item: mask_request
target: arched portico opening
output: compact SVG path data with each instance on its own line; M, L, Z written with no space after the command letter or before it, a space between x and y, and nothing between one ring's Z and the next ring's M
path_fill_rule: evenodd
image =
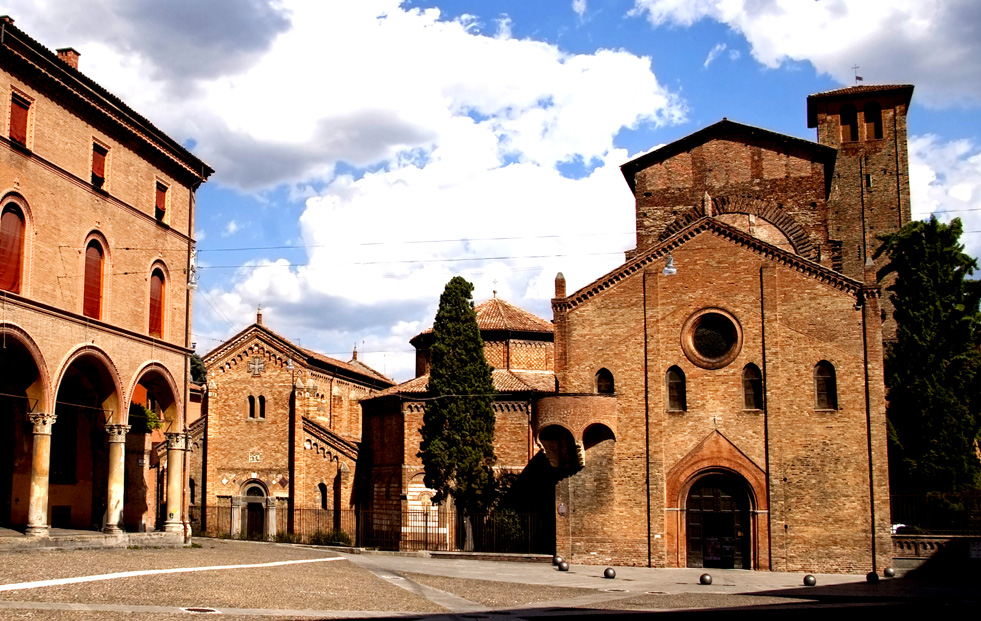
M183 486L183 463L170 464L171 452L178 456L178 462L183 460L183 451L172 452L173 434L183 432L179 392L169 370L156 363L151 363L138 371L132 385L126 423L130 428L126 440L125 477L126 496L123 521L127 530L136 531L165 528L167 522L181 522L180 514L171 521L170 512L180 513L183 504L180 498L171 503L170 494L173 487L180 496ZM167 451L166 469L160 468L156 476L151 471L153 464L141 456L155 453L153 448L165 444ZM167 476L160 476L165 471Z
M575 438L569 430L560 425L549 425L540 431L538 438L552 467L564 472L576 470L581 466Z
M49 499L50 523L53 528L100 529L110 520L109 511L110 433L115 443L126 431L118 423L122 418L119 412L120 399L116 375L107 357L95 349L78 352L70 361L62 374L57 390L55 408L56 422L52 427ZM113 500L121 505L121 499L121 495Z
M31 419L32 414L47 413L47 374L36 348L29 338L18 330L4 325L0 330L3 345L0 349L0 526L20 529L28 525L34 445L34 425Z
M715 472L706 474L694 481L688 492L685 505L686 554L688 567L751 569L752 565L751 517L752 501L747 483L740 476L729 473Z

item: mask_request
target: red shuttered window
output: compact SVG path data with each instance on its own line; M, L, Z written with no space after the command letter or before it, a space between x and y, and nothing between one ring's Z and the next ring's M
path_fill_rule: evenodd
M0 289L20 294L24 239L24 220L21 211L16 205L8 204L3 209L0 219Z
M94 142L92 157L92 176L91 181L94 186L101 189L105 184L106 176L106 160L108 153L108 149Z
M155 198L155 216L157 220L163 220L166 214L167 196L168 187L160 182L156 183Z
M161 338L163 331L164 285L163 272L159 269L155 269L151 276L150 285L149 326L149 334L154 337Z
M11 103L9 139L25 147L27 143L28 122L30 106L30 102L16 94L12 94Z
M93 240L87 245L85 256L85 266L83 300L83 314L88 317L101 320L102 290L104 255L100 244Z

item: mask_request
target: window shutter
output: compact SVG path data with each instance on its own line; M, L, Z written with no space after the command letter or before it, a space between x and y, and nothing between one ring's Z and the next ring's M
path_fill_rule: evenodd
M3 212L0 222L0 289L16 293L20 293L20 280L23 250L24 228L24 223L17 208L9 206Z
M105 174L107 150L98 144L93 144L92 165L92 184L100 188L103 186L106 176Z
M149 335L159 338L162 337L164 284L162 275L159 270L153 272L150 281L150 292Z
M30 103L15 95L11 98L10 132L9 137L13 141L26 146L27 138L28 116Z
M166 203L167 187L160 183L156 183L155 204L155 208L161 212L166 212Z
M102 277L103 265L103 253L97 242L93 242L86 248L83 306L83 314L88 317L100 320L101 310Z

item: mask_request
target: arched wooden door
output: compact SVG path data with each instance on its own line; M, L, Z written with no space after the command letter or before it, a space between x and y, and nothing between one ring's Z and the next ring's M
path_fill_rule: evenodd
M246 535L248 539L264 539L265 503L265 495L262 489L257 486L251 486L246 493Z
M686 503L686 530L688 567L751 569L750 524L750 500L744 484L736 478L720 474L711 474L697 481L690 490Z

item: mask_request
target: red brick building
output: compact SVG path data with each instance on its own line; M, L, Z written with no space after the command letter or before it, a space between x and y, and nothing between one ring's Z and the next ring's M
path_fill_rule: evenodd
M184 449L185 414L188 397L188 363L195 192L213 170L78 69L79 54L71 48L51 52L4 18L0 18L0 212L0 443L0 526L25 529L28 536L48 537L49 528L100 529L110 534L164 528L181 540L186 527ZM149 459L153 442L166 442L176 464L159 495ZM156 435L145 433L147 410L164 423Z
M574 563L615 563L669 567L736 567L790 571L863 572L888 566L891 561L882 342L895 331L889 320L883 325L883 301L873 258L878 235L896 230L910 219L905 117L912 86L860 86L809 96L807 122L819 131L816 143L724 120L621 166L636 203L637 243L623 265L569 295L560 273L553 301L557 394L538 399L533 430L561 475L555 491L557 551Z
M278 531L306 535L339 527L342 514L353 510L352 497L362 431L360 401L394 383L358 360L356 349L352 361L344 362L301 348L264 326L259 312L255 323L203 357L208 377L203 417L191 427L192 494L195 505L212 508L202 513L202 527L209 531L240 536L272 538ZM323 523L302 524L305 511Z

